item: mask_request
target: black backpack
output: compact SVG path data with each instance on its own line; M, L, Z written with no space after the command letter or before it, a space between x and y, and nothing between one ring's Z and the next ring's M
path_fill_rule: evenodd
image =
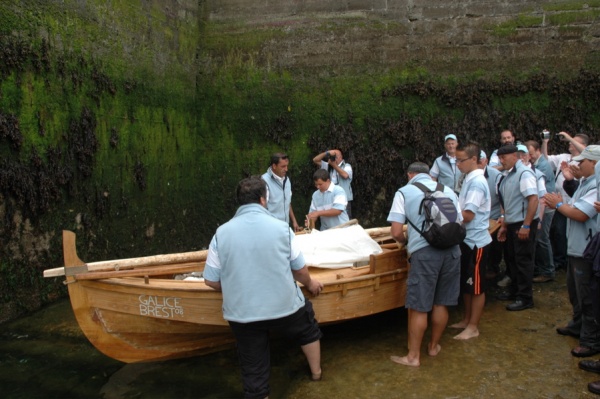
M466 228L459 221L458 213L455 205L450 198L448 198L444 192L444 186L438 182L435 191L431 191L423 184L417 182L413 184L425 194L419 208L419 214L425 214L425 219L420 229L407 219L412 227L420 233L432 247L440 249L446 249L459 244L463 241L466 236Z

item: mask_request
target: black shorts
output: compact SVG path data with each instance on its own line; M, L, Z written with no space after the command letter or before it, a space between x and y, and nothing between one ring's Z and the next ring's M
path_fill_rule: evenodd
M489 244L480 249L475 245L472 249L463 242L460 246L461 250L461 293L465 294L478 295L486 292L486 281L485 277L490 245Z

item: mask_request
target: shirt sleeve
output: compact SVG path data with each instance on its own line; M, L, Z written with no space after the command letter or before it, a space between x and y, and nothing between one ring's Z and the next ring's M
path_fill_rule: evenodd
M405 211L404 202L404 197L401 192L397 191L395 195L387 220L389 222L406 223Z
M431 177L437 178L439 175L439 167L437 163L437 157L434 161L429 173Z
M586 194L577 200L573 205L573 207L578 209L584 213L590 218L594 217L597 213L594 207L594 202L597 196L597 190L594 188L586 193Z
M465 210L475 213L480 209L485 202L485 197L484 193L481 188L473 185L467 193L464 200L464 205L461 207Z
M348 202L344 191L342 187L336 186L336 188L334 191L334 197L332 207L334 209L343 210L341 211L345 210Z
M207 258L204 271L202 276L207 280L216 282L220 281L220 277L221 269L220 261L218 255L218 248L217 243L216 236L213 236L209 246Z
M298 270L302 269L305 265L305 260L298 243L295 239L295 235L291 228L289 232L290 236L291 251L290 256L290 266L292 270Z
M347 180L352 181L353 175L353 171L351 165L346 163L344 166L344 170L345 170L347 174L348 172L348 176Z
M538 195L537 183L537 179L533 172L525 171L527 172L523 172L520 181L520 191L524 197L528 197L532 195Z
M487 164L491 167L494 167L500 165L499 158L497 154L497 150L495 150L490 157L489 164Z

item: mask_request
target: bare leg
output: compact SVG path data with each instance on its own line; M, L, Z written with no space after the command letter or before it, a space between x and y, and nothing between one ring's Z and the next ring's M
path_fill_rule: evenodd
M408 332L409 342L409 351L407 355L403 357L395 356L391 356L391 360L397 363L404 365L417 367L420 366L420 349L422 341L427 325L427 313L421 312L414 310L409 310Z
M313 381L320 379L322 373L320 361L321 360L320 345L320 340L311 343L300 347L305 355L307 359L311 372Z
M434 305L432 311L432 327L431 340L428 346L428 354L431 356L436 356L440 352L441 348L439 342L441 338L448 321L448 311L446 306L440 305Z
M461 333L454 337L456 339L465 340L479 336L478 325L484 308L485 302L485 293L477 295L471 295L471 313L468 325Z
M452 328L463 329L467 327L469 323L471 312L471 304L472 306L471 300L472 296L469 294L464 294L463 296L464 300L465 314L463 318L460 322L453 324L448 327Z

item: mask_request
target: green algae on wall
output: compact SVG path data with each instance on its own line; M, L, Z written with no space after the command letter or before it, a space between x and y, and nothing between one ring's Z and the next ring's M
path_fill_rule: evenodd
M355 214L365 227L384 225L395 190L406 181L405 169L412 160L430 162L442 152L442 135L455 132L461 140L477 140L488 152L495 148L498 132L505 127L514 129L520 139L535 138L542 128L597 134L600 124L594 105L598 102L600 79L596 72L574 70L571 76L557 76L530 71L511 77L479 73L473 76L434 76L424 67L353 67L343 68L275 67L272 56L261 51L271 42L295 34L276 24L241 33L232 26L189 20L188 2L167 2L170 8L183 3L181 12L167 12L158 1L145 2L136 9L126 1L102 2L47 2L37 11L37 1L29 0L21 6L1 4L0 32L0 58L0 152L3 164L0 173L0 214L6 222L0 228L0 239L3 244L0 265L0 302L13 303L25 286L39 293L41 303L62 293L59 280L41 280L41 269L61 265L61 229L77 230L81 258L90 261L199 249L207 245L214 230L232 216L236 207L233 196L236 183L245 176L265 173L271 152L286 151L291 157L290 175L294 188L293 205L299 222L307 212L313 190L314 154L335 147L341 148L354 169ZM351 20L348 33L370 29L397 30L398 26ZM341 21L325 21L323 26L335 26L341 36L346 28ZM565 150L554 141L550 150Z

